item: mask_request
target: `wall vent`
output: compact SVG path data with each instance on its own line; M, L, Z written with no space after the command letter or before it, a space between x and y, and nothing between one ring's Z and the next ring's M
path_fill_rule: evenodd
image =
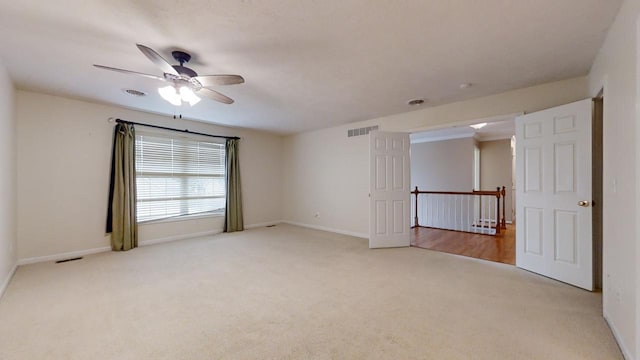
M377 125L375 126L366 127L354 129L349 129L347 133L349 137L365 135L369 134L370 131L378 130L379 126Z
M142 97L147 95L145 92L133 89L122 89L122 91L130 95L138 97Z

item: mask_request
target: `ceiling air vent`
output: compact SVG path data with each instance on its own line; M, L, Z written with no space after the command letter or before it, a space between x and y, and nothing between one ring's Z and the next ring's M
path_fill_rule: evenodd
M374 126L366 127L354 129L349 129L347 133L349 138L350 137L364 135L368 135L370 131L378 130L379 126Z
M138 90L132 89L123 89L124 92L128 94L133 96L140 97L146 96L146 93Z

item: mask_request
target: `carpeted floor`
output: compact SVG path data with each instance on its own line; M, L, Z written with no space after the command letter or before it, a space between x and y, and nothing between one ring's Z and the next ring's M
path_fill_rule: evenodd
M343 359L622 359L620 352L601 314L601 296L505 265L414 248L369 250L366 240L285 225L144 247L122 253L101 253L63 264L45 263L19 267L0 305L0 359Z

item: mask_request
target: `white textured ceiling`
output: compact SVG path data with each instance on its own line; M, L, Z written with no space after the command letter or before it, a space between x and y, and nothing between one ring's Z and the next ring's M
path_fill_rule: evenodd
M621 0L447 0L325 0L229 0L225 1L147 0L72 0L50 1L28 0L0 0L0 58L19 88L114 104L167 115L180 114L187 118L282 133L299 132L413 110L405 104L412 98L427 98L430 106L586 74L620 5ZM231 73L245 76L246 84L217 88L237 101L231 106L205 99L194 107L176 108L160 99L156 81L92 68L94 63L141 72L162 75L160 71L136 48L135 43L147 44L169 60L171 50L180 49L190 52L195 57L188 65L201 74ZM137 89L149 93L145 98L136 98L122 92L123 87ZM473 87L461 91L459 83L474 83Z

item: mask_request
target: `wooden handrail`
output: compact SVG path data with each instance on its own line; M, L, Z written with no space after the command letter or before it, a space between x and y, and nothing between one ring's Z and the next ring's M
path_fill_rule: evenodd
M460 192L438 191L420 191L416 186L414 190L409 193L414 194L433 194L456 195L486 195L499 196L500 194L500 190L494 191L485 191L473 190L470 192Z
M506 229L506 219L505 212L506 206L505 202L506 194L506 186L496 187L496 191L473 190L470 192L442 191L425 191L419 190L417 185L414 190L409 193L415 195L415 206L414 227L419 227L418 212L418 194L425 194L448 195L462 195L485 196L495 196L496 198L496 234L500 234L502 229ZM500 210L501 204L502 206L502 213ZM502 204L499 203L502 199Z

